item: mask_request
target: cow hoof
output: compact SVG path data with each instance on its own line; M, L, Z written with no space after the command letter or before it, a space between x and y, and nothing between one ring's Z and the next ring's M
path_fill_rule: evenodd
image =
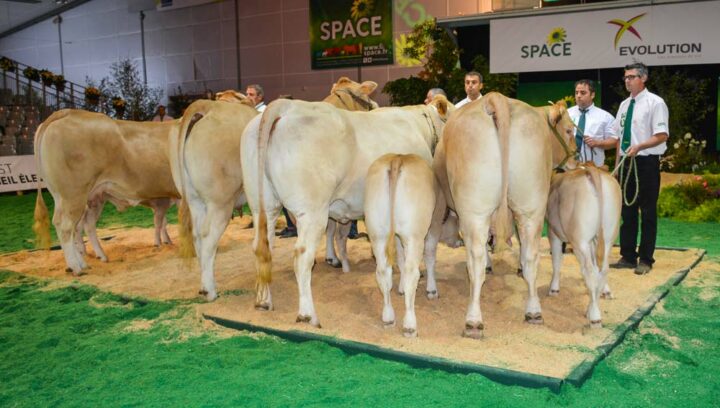
M614 297L611 292L604 292L599 296L603 299L614 299Z
M525 316L525 321L530 324L544 324L544 321L541 313L539 312L537 313L526 313Z
M518 268L517 271L517 276L519 277L523 277L523 272L522 268Z
M491 266L490 268L489 266L485 268L486 275L487 274L493 274L493 270Z
M339 260L330 258L326 258L325 260L327 264L335 268L341 268L342 266L341 262Z
M484 335L483 333L484 327L483 323L472 324L467 322L464 330L462 336L473 339L482 339Z
M73 272L72 268L68 267L66 267L65 270L66 273L71 273Z
M600 320L592 321L591 319L590 323L590 327L593 329L597 329L602 328L602 321Z
M312 320L311 316L307 316L299 315L296 318L296 323L307 323L317 328L321 328L321 326L319 322L315 323L312 322Z
M386 329L392 328L395 327L395 320L388 322L383 321L383 328Z
M261 311L270 311L272 308L271 304L264 302L262 303L256 303L254 306L255 309Z
M108 258L106 257L99 256L96 258L102 262L106 263L108 262Z
M404 328L403 331L403 336L407 338L413 338L417 337L417 332L415 329L411 328Z
M559 290L555 290L551 289L549 292L549 296L554 296L552 297L558 296L560 292Z
M397 292L399 296L402 296L406 293L403 290L399 289L398 288Z
M435 299L439 298L439 296L437 290L433 290L435 291L427 291L426 294L427 298L430 299Z

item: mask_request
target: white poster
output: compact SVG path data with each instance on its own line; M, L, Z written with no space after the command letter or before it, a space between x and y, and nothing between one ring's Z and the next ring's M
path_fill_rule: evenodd
M621 67L636 60L651 65L720 64L720 1L696 2L613 9L607 10L492 20L490 24L490 71L495 73L571 70Z
M35 159L33 155L26 155L22 156L0 156L0 192L16 191L37 189L40 178L37 174L37 168Z

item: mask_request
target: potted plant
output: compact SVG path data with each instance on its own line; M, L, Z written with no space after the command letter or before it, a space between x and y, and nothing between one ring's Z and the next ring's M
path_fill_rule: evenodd
M8 58L4 56L0 58L0 67L3 71L10 72L15 72L17 66L15 62L9 58Z
M38 71L34 68L27 66L23 71L23 75L31 81L39 81L40 79L40 75Z
M58 92L63 92L65 88L66 81L63 75L59 74L54 76L53 81L54 84Z
M86 102L90 105L97 105L99 102L101 94L98 88L92 86L85 88L85 98Z
M44 69L39 71L40 77L41 80L44 86L48 87L54 84L54 77L55 75L50 71L46 69Z
M121 97L116 97L118 96L111 98L111 103L115 112L115 117L118 119L123 119L125 112L126 107L126 103L124 99Z

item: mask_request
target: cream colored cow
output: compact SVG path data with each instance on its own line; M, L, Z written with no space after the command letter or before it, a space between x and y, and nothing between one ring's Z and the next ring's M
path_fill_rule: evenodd
M188 240L191 235L201 270L201 292L211 301L218 297L214 275L214 262L219 240L227 227L235 208L241 208L244 202L240 150L240 141L243 130L253 117L258 115L253 103L243 95L234 91L225 91L217 95L218 101L200 100L192 103L186 110L179 125L171 135L169 145L169 156L173 179L183 198L181 214L188 210L190 215L181 217L181 240ZM188 245L183 242L180 247L184 249Z
M111 119L105 115L81 110L65 110L55 111L39 128L35 137L35 156L39 171L55 201L53 221L61 244L68 269L77 275L88 267L77 245L78 241L76 237L78 226L90 202L100 199L110 198L113 202L125 205L136 205L143 201L164 198L180 198L173 182L167 155L169 131L178 121L162 122L136 122ZM38 194L35 215L36 222L34 228L39 237L38 243L49 245L49 226L47 210L41 194Z
M563 257L562 246L563 241L571 243L590 295L590 301L586 315L592 327L601 327L602 316L598 304L598 297L611 297L610 289L607 284L608 262L609 255L618 233L622 202L619 183L610 174L593 166L583 167L553 176L547 206L548 236L551 246L553 266L553 275L549 292L550 296L556 296L560 289L560 272Z
M382 108L367 112L346 112L324 103L278 100L269 105L263 114L260 123L253 122L246 128L242 143L242 161L244 182L249 204L253 212L256 233L254 244L258 274L256 308L272 309L270 289L271 273L271 247L275 222L283 204L296 217L298 225L298 238L295 245L294 269L298 283L299 295L298 321L307 322L315 326L320 325L313 303L310 285L311 270L318 241L326 227L328 217L344 222L361 217L363 213L364 187L367 171L373 161L386 153L417 154L430 164L432 157L432 150L442 130L447 109L447 100L435 102L439 109L424 105L399 108Z
M430 165L422 157L412 154L406 155L386 154L375 161L369 168L366 181L364 206L366 226L376 261L376 279L383 296L382 322L388 326L395 324L395 314L391 302L393 253L396 237L404 253L404 261L398 264L401 274L399 286L403 288L405 293L405 314L403 324L403 334L408 337L417 337L417 324L414 310L415 294L420 276L419 266L422 259L425 238L428 232L436 202L436 194L441 194Z
M496 93L489 93L480 100L457 110L448 121L434 160L434 169L450 207L457 211L467 254L467 265L471 288L464 335L473 338L482 337L484 327L480 306L480 294L486 271L486 246L491 217L497 211L497 220L508 220L507 210L511 210L517 225L521 244L521 263L528 290L525 318L529 323L543 323L541 309L535 283L539 256L538 252L553 166L574 165L575 144L573 140L574 128L563 103L541 108L533 108L520 101L510 99ZM497 223L498 245L504 244L511 228L507 223ZM435 271L427 270L429 275Z

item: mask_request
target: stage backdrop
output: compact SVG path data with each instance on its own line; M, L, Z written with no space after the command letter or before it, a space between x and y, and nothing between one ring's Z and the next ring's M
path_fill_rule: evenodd
M638 60L648 65L683 65L720 63L720 1L698 2L613 9L597 11L492 20L490 24L490 69L492 73L576 70L620 67Z
M16 191L36 189L38 185L39 176L37 174L37 166L33 155L26 155L22 156L0 156L0 192ZM42 182L42 187L46 186Z
M392 0L310 0L310 40L312 69L316 69L393 64Z

